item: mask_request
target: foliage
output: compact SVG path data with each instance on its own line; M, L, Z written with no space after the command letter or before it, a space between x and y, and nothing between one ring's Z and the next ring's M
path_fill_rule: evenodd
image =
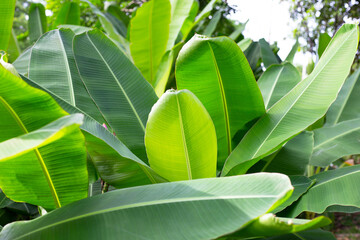
M302 47L304 51L308 51L316 55L319 44L318 40L321 33L326 33L333 36L338 29L348 20L356 20L360 18L360 6L357 1L343 0L325 0L321 1L311 0L304 1L300 0L292 0L291 3L290 15L292 19L299 23L297 28L294 32L295 36L300 36L305 40L306 44L302 42ZM359 67L360 59L358 52L354 62L355 64L354 68Z
M48 18L47 30L29 32L35 42L10 65L2 56L0 70L0 113L4 118L0 123L0 226L0 239L60 239L64 238L115 239L147 238L154 239L247 239L259 238L280 239L297 237L327 239L333 235L320 229L331 222L327 217L313 215L334 211L358 211L360 191L356 184L359 179L359 166L345 167L346 154L360 154L358 141L359 119L351 110L356 108L359 97L357 93L359 71L347 77L357 49L359 30L356 24L344 24L330 41L325 37L319 50L320 59L310 75L303 80L292 63L297 42L284 62L277 55L277 50L263 39L256 42L241 36L246 23L234 25L228 37L215 37L226 8L219 8L224 2L209 1L205 6L196 1L152 0L146 3L136 1L138 9L131 16L128 5L112 5L105 10L100 2L84 1L99 22L95 23L101 30L79 25L80 2L65 3L54 18ZM32 10L41 20L41 11L34 11L35 7L41 9L42 5L33 5ZM42 26L42 21L31 21L34 26ZM305 210L307 219L297 218Z

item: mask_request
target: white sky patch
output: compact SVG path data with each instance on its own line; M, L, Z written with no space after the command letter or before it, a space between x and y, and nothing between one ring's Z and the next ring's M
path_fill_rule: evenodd
M295 42L293 35L293 31L296 27L296 23L290 18L290 6L289 2L276 0L228 0L228 4L236 9L236 13L231 14L230 18L242 22L246 22L249 18L249 20L243 33L245 37L250 38L256 41L263 38L271 44L276 41L280 49L279 54L280 58L284 60ZM305 67L311 56L311 54L304 54L301 52L297 52L294 61L295 65L304 65Z

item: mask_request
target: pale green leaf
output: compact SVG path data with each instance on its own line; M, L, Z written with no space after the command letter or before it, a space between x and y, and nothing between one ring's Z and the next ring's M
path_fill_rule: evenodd
M291 63L286 62L280 65L275 64L266 69L266 71L262 75L258 81L258 84L262 94L264 100L265 108L268 109L284 96L297 84L301 81L301 77L298 71Z
M334 161L344 156L355 154L360 154L360 119L355 119L341 122L333 126L320 128L314 130L314 147L312 155L310 160L310 164L314 166L320 166L325 167L329 165Z
M165 93L153 107L150 113L146 129L145 142L148 157L151 168L161 176L171 181L216 177L216 167L217 151L215 129L211 119L209 115L204 107L194 94L187 90L174 91L170 90Z
M131 19L130 34L130 52L135 64L141 72L146 80L152 85L154 84L156 74L162 58L166 51L169 38L169 27L171 19L171 5L169 0L152 0L145 3L136 11L136 15Z
M181 239L214 239L237 230L241 228L250 221L264 214L280 203L290 195L292 187L286 175L262 173L257 174L224 178L217 178L158 184L113 191L82 200L47 214L39 218L25 222L17 222L7 225L0 234L0 240L9 239L70 239L74 238L95 239L170 239L174 240Z

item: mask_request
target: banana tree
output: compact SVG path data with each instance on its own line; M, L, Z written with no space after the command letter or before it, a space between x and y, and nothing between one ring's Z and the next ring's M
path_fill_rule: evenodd
M167 40L156 46L163 55L177 47L180 52L175 67L177 90L169 90L158 98L156 88L152 83L162 65L162 57L152 55L139 62L108 36L97 30L59 28L43 34L30 51L26 73L19 70L22 80L2 68L0 95L6 121L1 121L0 164L4 170L0 176L0 187L8 198L17 202L26 202L41 206L51 213L26 222L16 222L6 225L0 234L0 239L54 239L68 238L113 239L126 238L175 239L239 239L316 234L326 239L329 234L317 229L331 222L323 216L310 220L294 218L304 211L322 213L328 209L341 211L348 207L358 210L360 193L356 185L359 175L359 167L355 166L326 171L326 166L345 154L356 154L357 119L336 117L331 125L311 131L304 131L325 114L340 116L345 110L339 106L350 106L357 93L351 91L355 76L346 80L358 43L358 26L346 23L330 42L312 73L303 81L291 62L270 64L257 83L251 66L238 44L226 37L213 38L197 35L184 45L175 45L176 30L186 34L185 24L190 16L183 13L193 8L175 2L153 0L142 6L130 23L130 54L141 39L131 42L131 36L145 19L156 21L168 21L169 26L162 29ZM93 167L105 183L120 189L88 198L87 187L95 180L88 177ZM153 19L152 13L159 4L164 8L160 20ZM154 35L154 28L146 28L146 39ZM191 24L196 24L206 13L206 8ZM308 165L319 167L314 175L309 169ZM262 53L269 53L266 44L262 41ZM31 172L20 168L24 165L31 167ZM29 183L30 173L38 177ZM153 51L147 49L139 52L146 54ZM335 152L330 149L334 146L340 146Z

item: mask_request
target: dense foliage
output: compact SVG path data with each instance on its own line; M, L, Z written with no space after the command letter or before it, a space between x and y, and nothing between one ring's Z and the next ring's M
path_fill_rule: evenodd
M13 47L17 40L11 32L15 5L13 0L0 3L5 19L0 27L0 50L9 53L0 59L0 239L280 239L335 239L331 233L320 229L332 222L325 216L330 212L358 212L360 207L358 182L360 177L360 165L349 166L351 155L359 154L360 115L359 102L360 69L348 76L359 43L359 27L355 24L344 24L330 40L324 40L318 53L321 57L309 75L304 79L292 63L298 44L296 43L284 62L263 38L257 42L242 36L245 25L225 20L235 29L227 37L218 35L217 28L225 10L212 0L202 7L197 0L151 0L143 4L131 16L115 4L103 10L92 1L84 1L99 20L99 30L81 25L80 3L74 1L63 3L51 25L45 15L45 6L32 3L29 8L29 38L31 46L23 52Z

